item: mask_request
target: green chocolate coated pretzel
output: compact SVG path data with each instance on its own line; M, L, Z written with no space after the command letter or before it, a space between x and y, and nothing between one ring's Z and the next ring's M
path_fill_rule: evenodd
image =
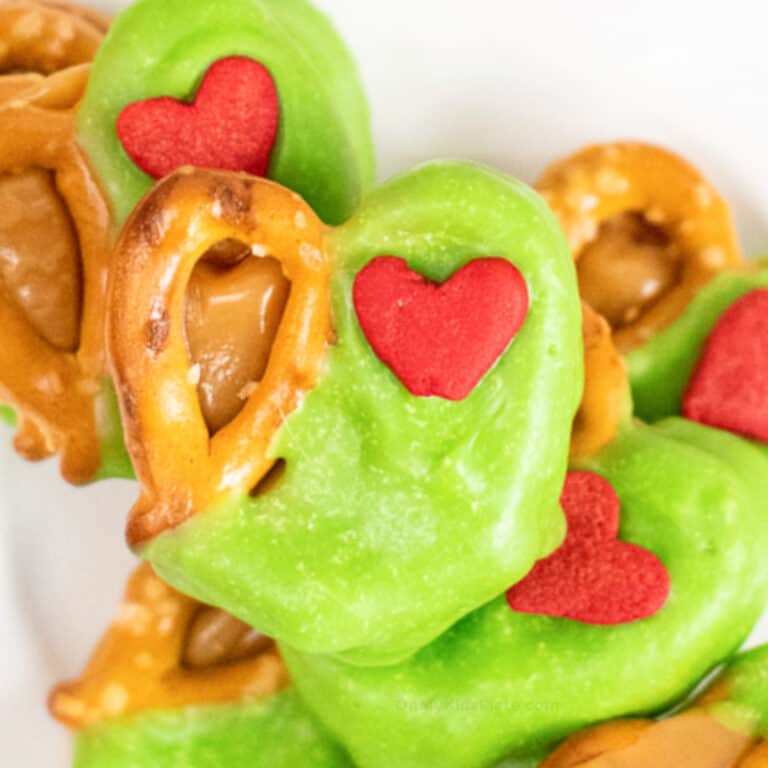
M308 703L347 746L360 768L411 768L432 764L455 768L481 768L506 755L526 755L553 744L580 728L612 718L661 712L683 697L716 665L725 659L741 644L761 614L768 598L768 570L764 555L768 540L768 522L763 511L768 489L765 456L739 437L680 420L670 420L653 427L626 425L615 441L581 466L609 479L622 502L621 539L643 546L659 556L671 575L672 591L667 604L652 618L614 627L591 626L567 620L512 613L503 596L468 617L406 663L384 669L359 669L324 656L311 656L282 648L293 679Z
M632 351L627 359L636 413L642 418L651 422L666 417L680 414L683 395L698 361L704 343L724 311L739 298L754 289L768 287L768 269L762 267L756 271L736 271L724 272L703 289L690 304L678 320L655 336L643 346Z
M184 100L192 98L200 81L211 64L230 55L253 57L268 69L277 85L281 110L279 131L268 176L303 195L327 223L339 223L350 215L375 177L367 105L353 60L327 19L304 0L138 0L115 20L95 59L86 95L79 112L79 138L111 200L118 225L123 222L153 182L127 156L114 129L119 113L130 103L164 95Z
M288 690L269 699L248 704L195 707L172 711L157 711L102 723L80 733L77 738L74 768L133 768L138 765L156 768L220 768L225 765L240 768L296 768L301 765L316 768L352 768L350 760L306 711L294 692Z
M338 654L357 664L382 664L403 659L528 572L534 561L552 551L562 540L564 524L557 500L566 464L570 426L583 386L580 314L573 263L557 225L541 199L525 185L472 163L435 163L395 179L372 194L351 221L328 235L333 255L332 296L336 343L328 350L319 384L284 422L272 440L272 457L286 460L285 474L270 492L255 498L239 492L137 548L167 582L203 601L219 605L265 633L306 651ZM511 261L526 278L531 307L521 331L468 397L460 402L412 396L372 351L358 324L350 293L356 274L378 255L400 256L425 277L442 282L474 258L491 256Z

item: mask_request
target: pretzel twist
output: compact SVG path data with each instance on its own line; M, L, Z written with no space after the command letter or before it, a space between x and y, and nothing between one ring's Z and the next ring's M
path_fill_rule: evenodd
M271 182L240 174L198 170L193 173L182 169L158 184L135 211L123 230L115 251L108 328L108 343L122 410L127 442L143 492L132 512L128 530L129 541L136 545L181 522L229 495L248 494L275 464L268 451L274 434L316 381L331 333L330 266L324 247L325 227L298 195ZM184 335L185 291L195 264L212 246L226 239L238 239L251 247L254 253L267 254L280 261L291 290L264 375L236 418L211 437L203 419Z
M108 19L99 13L72 3L46 0L0 0L0 72L27 72L50 74L74 66L92 61L109 25Z
M5 285L0 285L0 322L5 340L0 350L0 400L14 407L20 416L16 445L22 455L33 460L60 453L64 478L77 484L92 479L101 463L94 402L106 371L103 332L107 268L109 215L106 203L75 140L75 105L85 89L89 68L87 64L60 72L38 82L20 81L17 94L0 104L0 174L40 168L53 172L56 189L66 205L75 230L82 267L83 292L78 349L72 353L57 350L36 331Z
M553 164L545 170L536 185L560 221L578 265L581 254L599 236L601 225L622 214L641 214L648 223L658 228L669 238L679 259L677 280L631 322L615 330L616 345L623 351L636 347L673 321L702 287L723 269L742 264L739 242L728 206L717 192L697 170L680 157L652 145L627 142L591 146Z
M80 679L57 686L49 696L49 707L54 717L73 728L84 729L106 719L153 710L169 710L189 706L239 702L268 696L287 686L288 676L274 643L270 642L257 654L238 661L197 669L186 668L182 660L191 622L202 604L177 592L163 583L148 564L141 564L129 580L119 615L98 646Z

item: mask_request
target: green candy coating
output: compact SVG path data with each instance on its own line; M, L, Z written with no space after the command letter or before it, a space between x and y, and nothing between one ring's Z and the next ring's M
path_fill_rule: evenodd
M150 712L97 725L77 736L74 768L223 768L296 768L301 765L316 768L353 768L344 752L311 717L293 692L289 691L266 700L248 704L193 707L179 710Z
M79 112L79 138L111 200L118 225L122 223L154 182L127 156L116 133L116 119L129 103L164 95L185 100L193 96L205 72L213 62L231 55L249 56L267 67L277 84L281 108L280 127L269 170L270 178L300 193L327 223L339 223L349 216L374 180L374 161L367 104L353 59L326 17L304 0L138 0L116 18L94 61L87 91Z
M728 680L729 696L729 703L737 707L742 716L746 716L755 732L764 738L768 738L768 645L764 645L739 655L723 671Z
M768 287L768 268L755 272L725 272L703 289L674 323L628 355L627 360L636 413L641 419L651 422L681 413L683 396L700 357L703 345L725 310L739 298L754 289Z
M15 412L11 407L5 406L0 405L0 422L3 422L10 426L16 426L16 416Z
M124 436L117 398L112 381L104 378L95 405L97 430L100 438L101 460L99 470L93 481L108 479L135 479L135 475L129 454L125 446Z
M332 233L335 254L332 296L337 343L328 351L323 376L300 408L289 416L273 441L272 456L286 459L286 471L277 486L264 496L233 498L215 509L206 510L139 549L166 582L204 602L219 605L270 636L308 652L339 654L355 664L382 664L404 658L526 574L534 562L554 550L564 537L564 519L557 501L566 466L570 427L583 384L580 310L572 261L562 234L543 201L525 185L490 170L464 163L434 163L398 178L373 193L352 220ZM357 272L377 255L403 256L415 270L435 280L444 280L474 257L492 256L510 259L525 276L531 297L530 310L522 330L473 392L463 402L413 397L371 350L358 324L350 293Z
M638 544L657 554L670 571L672 590L667 604L652 618L614 627L591 626L568 620L512 613L503 596L474 613L403 665L376 669L354 668L328 656L311 656L282 648L294 682L307 702L348 749L361 768L415 768L432 764L448 768L482 768L507 755L525 755L548 747L581 728L613 718L660 712L684 697L711 669L736 650L758 619L768 598L768 523L763 506L768 494L768 465L763 454L741 438L680 420L671 420L652 427L629 424L609 446L582 466L609 479L622 501L621 539Z

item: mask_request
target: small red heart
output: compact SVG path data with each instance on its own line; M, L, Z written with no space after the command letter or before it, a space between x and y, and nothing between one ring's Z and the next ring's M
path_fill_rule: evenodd
M756 289L743 296L724 312L709 337L683 400L682 412L687 419L768 443L768 289Z
M130 104L121 113L117 122L117 133L126 151L136 165L153 178L162 178L184 165L206 168L247 172L259 176L266 175L272 150L277 136L280 109L276 85L268 70L260 63L245 57L228 57L215 62L206 72L193 103L188 104L169 97L155 98Z
M512 610L523 613L566 618L588 624L601 625L623 624L652 616L662 608L670 593L670 579L666 568L654 554L638 546L618 540L620 502L611 484L600 476L590 472L573 472L568 475L561 498L568 525L566 540L551 556L537 563L527 577L507 592L507 601Z
M518 269L506 260L498 258L479 258L468 263L442 284L434 283L408 267L403 258L381 256L374 259L355 276L354 303L361 327L373 350L413 395L422 397L437 396L453 401L466 398L504 351L523 325L528 309L528 293L525 281Z

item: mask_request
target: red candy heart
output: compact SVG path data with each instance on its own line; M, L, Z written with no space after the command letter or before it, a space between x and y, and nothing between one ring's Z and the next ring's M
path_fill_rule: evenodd
M519 270L506 260L498 258L481 258L471 261L442 284L432 282L409 268L403 258L381 256L374 259L358 273L354 286L354 303L361 327L373 350L414 396L437 396L451 400L461 400L467 397L500 356L520 329L528 312L528 293L525 281Z
M654 554L638 546L618 540L620 502L611 484L600 476L590 472L572 472L567 477L561 500L568 524L566 540L551 556L537 563L527 577L507 592L507 600L510 608L517 612L565 618L596 625L611 625L627 623L654 615L666 602L670 589L669 575L665 567Z
M127 153L139 168L154 178L160 178L185 165L206 168L247 172L259 176L266 175L278 128L280 108L276 86L268 70L258 62L244 57L228 57L215 62L206 72L192 105L167 97L155 98L130 104L121 113L117 122L117 133Z
M743 296L725 311L709 337L683 400L682 414L690 420L768 443L768 289L756 289Z

